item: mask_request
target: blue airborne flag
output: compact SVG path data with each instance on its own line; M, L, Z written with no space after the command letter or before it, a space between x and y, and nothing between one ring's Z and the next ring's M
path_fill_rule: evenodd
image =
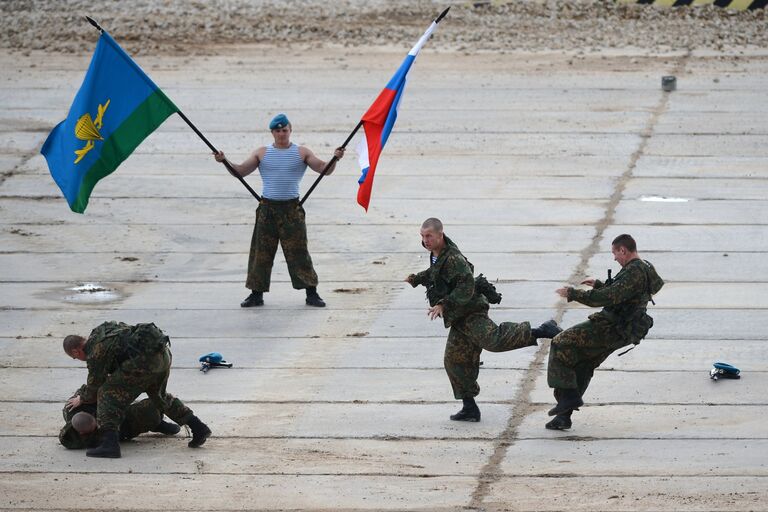
M178 109L118 44L104 31L100 38L83 83L74 100L67 117L52 130L41 150L47 161L51 175L63 193L72 211L83 213L96 182L114 171L144 139Z

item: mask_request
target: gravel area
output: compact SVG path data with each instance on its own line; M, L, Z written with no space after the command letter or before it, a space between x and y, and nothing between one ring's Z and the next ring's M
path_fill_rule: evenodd
M3 0L0 4L0 48L69 53L91 51L96 32L81 17L87 13L95 18L132 53L217 53L217 46L238 43L298 44L359 46L402 44L415 38L446 5L453 5L450 14L430 45L433 49L487 51L562 49L586 50L617 47L676 48L722 48L768 45L768 18L764 9L753 11L733 11L710 6L663 8L645 5L620 5L610 0L580 0L567 2L522 0L474 6L471 2L441 2L426 0L282 0L220 0L198 1L170 0L106 0L95 4L90 0Z

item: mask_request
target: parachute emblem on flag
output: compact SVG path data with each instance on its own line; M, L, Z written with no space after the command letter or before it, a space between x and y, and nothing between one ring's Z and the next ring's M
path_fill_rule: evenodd
M94 148L95 144L95 140L104 140L99 131L103 125L103 117L105 112L108 107L111 100L107 99L106 103L98 105L97 111L97 115L95 119L91 117L90 113L86 113L79 118L75 126L75 135L78 139L86 141L86 145L81 149L73 151L77 156L74 162L76 164L80 162L88 152Z

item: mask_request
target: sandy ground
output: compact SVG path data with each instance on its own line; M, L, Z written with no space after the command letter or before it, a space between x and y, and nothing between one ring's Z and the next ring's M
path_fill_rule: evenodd
M768 438L765 431L768 358L761 326L766 318L768 160L765 91L768 84L768 51L750 46L665 49L640 45L521 50L461 49L447 22L415 63L395 130L380 163L370 211L366 214L355 203L358 169L351 153L306 203L311 248L328 308L309 309L291 285L280 254L264 309L239 309L255 200L211 160L206 148L178 118L171 118L112 175L98 184L85 216L69 213L38 151L50 128L64 117L87 65L94 32L81 28L75 55L51 47L61 36L47 33L38 49L4 35L0 64L0 366L0 509L5 510L768 510ZM479 271L496 280L505 300L490 312L495 321L542 321L554 317L566 327L583 320L590 310L558 301L554 288L615 269L607 245L617 234L629 231L668 282L651 309L657 325L637 349L602 365L570 432L544 430L552 400L545 379L548 346L483 356L480 424L455 424L446 418L457 409L441 364L446 329L427 319L423 293L403 284L403 277L428 265L417 234L422 219L435 215ZM325 158L342 142L424 28L422 12L435 10L433 2L416 2L407 21L392 29L390 46L320 45L307 39L288 46L207 44L183 55L163 42L136 57L139 63L215 144L237 161L270 136L264 126L277 111L286 111L295 123L294 139ZM185 439L145 436L124 445L121 460L95 460L57 445L62 403L87 377L84 367L61 354L60 338L110 319L157 322L173 339L174 368L169 388L190 404L215 432L203 449L190 450ZM152 38L118 22L116 3L104 2L102 21L130 47ZM37 21L52 16L51 2L6 2L1 8ZM236 367L201 374L196 364L199 354L220 350ZM719 359L743 369L741 381L710 381L707 371ZM219 2L217 7L266 14L274 4ZM661 92L661 75L677 75L678 91ZM358 16L370 16L385 3L364 2ZM213 4L185 3L192 17ZM762 15L748 12L722 18L745 21ZM523 6L492 6L495 15ZM457 3L455 12L481 16ZM138 1L135 14L151 7Z

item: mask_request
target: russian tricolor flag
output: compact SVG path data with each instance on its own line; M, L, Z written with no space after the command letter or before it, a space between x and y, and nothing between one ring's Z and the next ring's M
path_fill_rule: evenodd
M357 201L367 211L369 204L376 169L380 154L386 143L396 120L399 107L407 80L407 74L419 52L450 8L450 6L438 16L410 51L397 71L361 119L364 130L364 134L357 147L359 163L362 170L361 176L358 181L359 185Z

